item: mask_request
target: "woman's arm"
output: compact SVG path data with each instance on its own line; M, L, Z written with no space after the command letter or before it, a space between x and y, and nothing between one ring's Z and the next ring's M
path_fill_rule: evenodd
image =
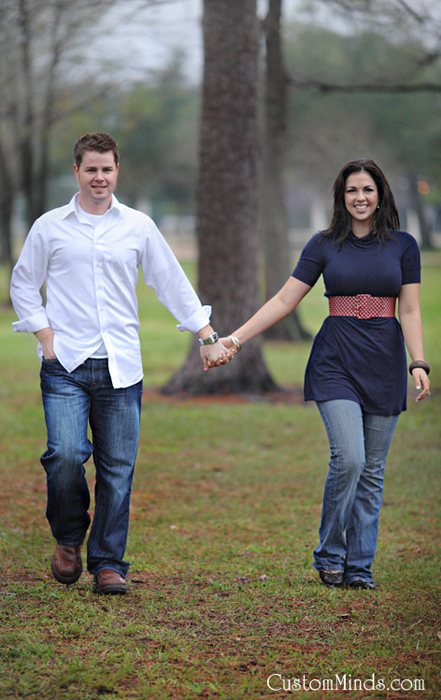
M419 298L420 284L406 284L401 287L398 299L398 313L406 346L411 357L412 361L424 360L423 342L422 325ZM415 400L419 401L425 398L429 394L430 382L425 371L420 368L415 368L412 373L415 383L416 389L424 388Z
M290 314L304 297L312 287L291 276L286 283L278 293L267 302L242 326L234 331L233 335L243 344L250 340ZM222 338L222 343L230 350L236 351L234 343L228 338Z

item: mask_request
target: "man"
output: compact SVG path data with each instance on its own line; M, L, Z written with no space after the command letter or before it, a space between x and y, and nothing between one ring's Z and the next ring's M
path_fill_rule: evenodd
M135 290L139 265L147 285L155 289L158 297L180 323L177 328L199 333L204 369L227 362L230 356L209 324L210 307L203 307L171 250L149 217L118 202L113 193L117 182L119 163L117 144L109 134L91 133L80 138L74 145L74 170L80 190L67 205L46 213L34 223L12 274L11 296L19 321L13 324L14 331L34 333L39 341L38 352L41 363L41 387L48 436L47 449L40 459L47 476L47 518L57 543L51 566L54 577L63 584L75 583L82 573L81 547L90 523L88 511L90 500L84 465L93 452L96 474L94 518L87 545L87 569L94 577L94 590L99 593L122 594L127 592L125 578L130 564L123 560L128 532L130 493L138 442L142 387L142 366L138 333L139 323ZM47 303L44 308L39 290L46 280ZM92 442L87 438L88 422L91 428Z

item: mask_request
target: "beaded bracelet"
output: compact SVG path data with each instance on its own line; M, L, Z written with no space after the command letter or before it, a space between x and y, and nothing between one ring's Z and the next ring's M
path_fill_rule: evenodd
M418 361L413 361L409 366L409 372L412 376L412 371L417 368L423 369L426 373L428 376L430 372L430 367L428 363L424 361L420 360L416 360Z

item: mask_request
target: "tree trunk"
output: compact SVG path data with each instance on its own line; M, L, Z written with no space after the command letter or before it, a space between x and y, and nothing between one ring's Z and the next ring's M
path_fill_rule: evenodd
M12 272L13 264L12 237L12 230L11 225L13 205L13 187L11 177L8 171L6 158L5 158L2 146L0 143L0 263L5 264Z
M35 171L34 170L34 159L33 136L35 125L34 121L33 98L34 89L32 77L31 30L31 23L28 4L25 0L19 0L17 8L22 54L21 59L22 63L21 70L24 85L23 114L23 121L19 134L19 160L21 171L21 187L24 195L26 206L26 216L29 228L33 223L33 214L34 208L33 204Z
M204 76L203 80L198 198L199 294L203 303L213 304L212 325L222 335L232 332L258 309L257 274L258 170L258 63L259 37L256 13L256 0L204 0ZM277 388L267 369L261 353L261 340L257 338L245 345L241 352L226 366L203 373L197 340L193 342L186 362L163 389L164 393L183 391L190 394L223 393L244 393L257 394Z
M288 82L283 66L280 30L282 0L269 0L268 13L263 24L266 44L263 159L262 166L263 175L262 198L262 227L265 264L265 285L266 299L272 298L285 283L292 271L283 178L284 166L284 155L286 144L286 129L287 93ZM310 339L310 335L301 325L298 315L296 311L264 333L266 338L282 340L293 340Z
M430 250L434 249L431 233L431 228L427 218L423 201L418 189L418 178L416 172L411 172L408 176L410 198L413 208L417 214L420 230L421 239L420 243L420 247L426 250Z

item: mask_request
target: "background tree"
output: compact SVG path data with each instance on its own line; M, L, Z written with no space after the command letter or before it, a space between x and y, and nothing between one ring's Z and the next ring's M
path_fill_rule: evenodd
M212 325L221 334L230 333L258 308L257 271L258 176L258 69L259 35L255 0L205 0L203 21L204 53L198 197L199 291L202 301L213 305ZM184 391L191 394L201 393L238 392L260 393L276 388L262 357L260 339L245 344L242 351L227 366L202 374L200 367L199 344L194 340L185 363L163 389L165 393Z
M287 92L289 84L283 64L282 52L281 21L282 0L269 0L268 11L263 24L266 45L263 116L264 129L263 134L262 182L261 199L262 233L265 267L265 291L266 299L273 297L287 280L292 271L291 246L289 242L285 186L285 163L287 124ZM265 337L269 339L286 340L310 339L310 335L302 326L296 311L265 332Z
M300 171L304 182L321 191L329 192L332 179L344 161L368 154L378 159L384 166L399 192L402 206L410 201L411 189L408 174L416 170L420 179L432 178L435 190L439 180L439 119L441 76L439 61L432 62L422 71L409 70L409 66L422 65L427 49L420 39L405 36L389 38L379 28L374 31L364 28L355 35L323 27L316 19L308 23L293 22L286 27L285 48L287 68L291 83L287 155L292 181ZM422 246L429 247L424 235L424 222L421 218ZM407 196L404 191L403 178L407 179ZM419 94L416 101L413 93L418 90Z
M263 158L262 221L265 268L266 298L270 298L283 284L289 273L290 250L285 199L286 155L289 151L287 124L289 118L288 103L291 109L290 122L298 122L300 93L314 88L327 95L331 93L351 94L354 103L363 92L375 93L373 104L366 108L372 119L365 117L357 107L344 110L350 114L356 112L372 137L364 152L368 153L378 138L375 130L376 122L381 133L390 132L391 143L395 144L396 165L400 165L408 179L409 199L419 219L422 247L429 249L432 245L425 207L418 189L418 178L414 171L416 163L427 168L426 139L421 139L421 129L399 129L402 139L397 143L397 127L404 119L389 107L379 120L374 115L376 106L393 101L388 93L412 94L415 89L432 92L441 90L440 78L433 75L433 68L440 56L441 23L434 21L434 8L421 6L417 12L403 0L384 1L380 0L313 0L314 23L297 25L300 34L304 28L308 37L327 39L323 47L316 41L310 46L307 39L302 41L302 55L299 62L292 64L290 76L286 71L282 56L281 14L282 0L268 0L268 11L263 24L266 43L265 70ZM295 313L264 334L267 338L296 339L305 335ZM313 122L315 133L307 140L312 151L329 151L321 135L329 136L328 117L324 109L320 124ZM324 27L334 19L327 9L336 10L345 23L340 23L341 35ZM315 170L315 182L311 178L311 187L320 186L321 176L333 177L322 162ZM302 146L299 153L292 155L301 168L319 158L309 158ZM390 40L388 32L392 26L399 31L401 41ZM348 36L349 26L356 34L361 50L357 52L352 38ZM331 145L335 140L341 124L332 123L333 135L328 139ZM293 152L301 141L292 129ZM333 63L339 53L342 58L344 52L349 60ZM347 147L342 149L341 162L348 159L345 154ZM364 50L367 59L359 56ZM415 118L415 108L409 112ZM421 29L426 39L421 40ZM331 34L334 46L330 46ZM366 99L360 102L366 107Z
M113 129L125 161L130 163L130 167L121 169L117 190L127 203L136 207L140 199L148 199L152 204L152 216L157 220L165 213L187 215L194 214L197 170L197 151L199 116L199 87L190 84L184 73L184 56L181 52L173 53L166 65L149 76L149 82L138 82L120 95L120 103L112 110L118 122Z
M439 126L434 134L435 115L439 110L441 87L441 14L438 6L423 0L416 5L402 0L312 0L309 5L312 12L306 33L311 38L318 33L328 38L331 33L346 53L347 61L340 64L337 72L333 63L335 52L320 52L317 42L302 44L313 64L305 70L295 65L290 77L291 85L301 90L314 88L325 96L336 94L347 97L344 103L356 103L355 111L352 105L344 110L343 119L352 112L360 113L362 105L373 129L371 144L375 150L382 136L385 143L384 151L395 161L392 170L400 171L401 178L406 176L409 199L418 217L422 248L433 248L430 223L426 215L427 209L417 185L422 170L439 180L439 151L434 149L439 143ZM317 60L321 53L325 59L321 64ZM300 60L305 57L300 51L297 56ZM414 97L415 92L419 94L418 101Z
M109 0L105 5L99 0L76 0L74 4L68 0L3 0L0 4L0 86L2 97L0 104L0 153L3 162L0 169L1 197L1 253L3 261L12 264L11 228L10 223L14 193L19 192L23 195L28 226L47 209L47 186L49 177L51 136L54 124L73 110L77 111L108 90L110 76L104 72L99 58L93 58L91 47L100 33L111 33L103 24L104 17L119 5L118 0ZM125 9L133 12L157 3L161 0L127 0ZM95 75L94 89L90 91L91 75ZM68 97L73 94L77 98L69 103ZM112 29L116 31L115 20Z
M84 22L90 21L93 12L97 12L99 2L79 0L74 6L64 0L5 0L1 6L1 85L3 97L1 108L2 128L0 134L3 150L8 155L13 149L15 158L6 158L10 170L16 168L15 179L25 198L28 223L32 223L45 210L46 189L49 158L49 139L50 129L55 117L56 92L61 79L59 72L62 64L72 47L73 39Z
M11 173L7 165L8 161L4 155L2 146L0 141L0 264L4 264L11 272L14 263L13 259L12 242L11 225L13 205L13 185Z

